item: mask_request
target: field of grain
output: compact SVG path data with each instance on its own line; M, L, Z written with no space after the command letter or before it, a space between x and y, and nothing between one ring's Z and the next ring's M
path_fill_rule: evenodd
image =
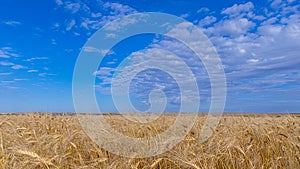
M270 168L274 169L279 168L288 168L293 169L300 168L300 115L240 115L228 114L223 116L218 127L211 138L205 142L200 144L198 141L198 136L205 119L205 115L199 115L198 119L194 126L185 139L170 150L158 156L146 158L127 158L112 154L94 144L81 128L76 115L64 114L25 113L27 114L20 114L0 115L0 168L26 168L30 169L37 168L113 168L119 169L136 168L230 168L254 168ZM158 133L163 132L174 122L175 115L163 115L163 116L152 123L148 124L129 123L119 115L107 115L107 118L114 129L126 135L134 137L150 137Z

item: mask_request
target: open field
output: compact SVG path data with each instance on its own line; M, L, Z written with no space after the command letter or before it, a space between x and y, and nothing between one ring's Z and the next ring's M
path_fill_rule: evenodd
M288 168L293 169L300 168L300 115L290 115L274 114L270 115L234 114L227 114L223 116L217 129L212 137L207 141L201 144L198 141L199 133L205 120L205 115L199 115L197 122L184 140L169 151L158 156L146 158L127 158L112 154L100 148L89 139L82 129L75 115L30 113L22 114L0 115L0 168L94 168L208 168L273 168ZM174 121L176 115L166 114L152 123L148 124L129 123L119 115L106 115L112 127L116 130L128 136L139 137L151 137L166 130Z

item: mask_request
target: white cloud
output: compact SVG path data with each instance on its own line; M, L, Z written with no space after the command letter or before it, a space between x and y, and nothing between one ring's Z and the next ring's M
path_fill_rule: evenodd
M98 18L102 16L102 14L100 12L94 13L92 11L91 16L91 17L96 18Z
M112 50L105 49L107 50L102 50L99 52L103 55L111 55L116 53Z
M0 64L0 65L5 66L11 66L16 65L14 63L10 62L1 61Z
M265 19L265 16L261 15L258 15L254 13L254 4L252 2L248 2L244 4L236 4L231 7L225 9L220 13L223 14L227 18L229 17L230 19L235 18L247 18L253 20L261 21Z
M104 28L107 30L114 31L115 31L119 29L121 29L126 26L132 24L134 24L140 19L138 15L137 17L133 18L132 17L130 18L122 19L121 21L117 22L113 22ZM109 22L107 21L111 19L109 19L106 21L104 22ZM117 19L116 17L115 19Z
M250 93L256 93L261 94L266 91L271 87L282 84L291 84L299 82L299 70L300 62L299 58L300 48L300 18L299 12L295 11L293 7L289 6L284 6L270 17L266 15L256 15L252 2L240 5L235 5L223 11L224 17L219 19L219 21L214 21L214 16L210 16L214 22L208 24L208 28L203 29L215 46L221 57L226 73L228 84L229 92L241 94ZM152 45L152 47L166 49L176 54L182 55L185 61L193 67L193 63L200 64L193 59L191 52L185 48L169 40L162 40ZM148 90L145 79L136 79L136 81L145 84L143 87ZM189 30L177 32L184 37L188 36ZM199 79L205 70L199 70L202 74L198 73ZM284 14L279 11L290 11L290 13ZM164 88L167 84L163 84L159 87ZM174 67L177 67L177 63L173 62ZM202 20L202 25L207 24ZM150 78L145 75L144 78ZM161 62L165 62L162 58ZM211 20L208 17L207 21ZM229 18L227 15L231 15ZM150 55L150 52L146 55Z
M32 62L36 60L46 60L50 58L47 57L34 57L30 58L23 61Z
M81 7L81 4L79 3L74 3L68 2L65 4L65 8L70 11L71 11L72 14L77 13Z
M56 74L48 73L42 72L44 73L39 73L38 76L43 77L50 76L54 76Z
M2 79L1 84L5 84L5 85L14 83L14 81L10 80L3 80Z
M113 73L115 70L114 68L108 67L101 67L101 68L93 73L94 76L98 76L99 77L100 75L100 78L105 77L112 77Z
M101 26L105 25L103 24L104 23L99 20L93 20L89 18L85 18L81 23L80 26L88 30L93 29L97 29L101 28Z
M254 9L254 6L252 2L246 2L248 3L237 5L239 4L236 4L231 7L227 8L220 13L222 14L226 14L232 16L230 17L235 17L251 11Z
M282 1L283 0L275 0L271 3L271 7L276 8L277 8L281 5Z
M51 28L53 31L58 32L61 25L59 24L61 23L56 22L56 24L55 22Z
M183 60L188 58L177 57L173 52L167 50L161 49L155 49L151 48L146 50L132 53L130 57L125 59L127 59L126 64L120 66L115 73L114 77L112 79L113 86L115 86L114 94L118 95L124 93L124 85L131 81L129 86L131 91L130 94L134 96L145 105L149 105L149 93L154 90L163 90L170 104L177 104L177 105L181 102L180 97L181 93L182 95L181 99L185 102L195 103L198 93L194 89L196 81L194 77L195 75L191 71L190 65L186 65ZM161 98L156 100L159 104L162 102ZM179 85L180 89L176 86Z
M176 80L180 81L184 88L189 90L184 90L187 94L182 97L183 100L192 102L196 99L195 94L195 90L192 90L195 83L195 79L200 82L202 87L208 88L208 77L203 66L201 68L201 60L193 54L193 51L179 43L170 39L166 38L162 40L154 40L152 45L149 46L149 49L132 53L130 57L126 58L126 64L118 68L117 74L113 78L112 73L116 71L115 68L106 68L94 73L97 74L101 82L96 85L97 90L103 93L109 91L110 86L106 86L111 84L114 79L114 83L121 86L130 80L131 74L136 74L137 76L133 78L132 85L130 86L132 90L132 94L137 95L138 98L144 100L145 105L149 103L147 100L149 92L155 89L164 90L170 102L177 105L180 101L180 92L176 85L176 81L166 74L162 74L159 70L153 69L140 74L140 69L144 68L148 65L155 67L160 67L163 72L171 72L176 75ZM201 39L194 39L191 35L190 24L183 23L168 35L193 38L191 41L199 43L192 45L197 47L201 46L206 52L206 46L202 44ZM188 72L185 68L185 62L193 73L193 76L187 76ZM167 51L171 52L174 54L167 53ZM166 53L162 51L166 49ZM175 56L179 54L179 58Z
M215 46L221 58L225 68L229 90L229 93L237 93L254 92L258 93L266 91L269 88L281 84L292 84L298 81L294 72L299 72L300 60L299 62L300 44L300 12L294 9L298 5L291 6L284 4L287 2L281 2L277 4L276 11L268 11L263 15L256 15L254 10L250 4L235 5L222 11L226 15L213 25L203 30L209 37ZM254 20L258 20L252 23L250 23ZM231 17L227 17L230 13Z
M16 78L14 78L14 81L25 81L29 79Z
M197 24L201 27L206 26L216 22L217 20L217 18L213 16L206 16L204 19L200 20L201 21Z
M53 37L51 40L51 44L54 45L58 44L57 43L55 39Z
M13 48L9 47L4 47L0 48L0 58L4 58L19 57L20 55L18 53L13 50Z
M46 77L47 73L39 73L38 76L42 77Z
M11 72L2 72L1 74L0 72L0 76L4 76L11 75L13 73Z
M110 38L115 38L116 36L116 34L112 33L106 33L105 37Z
M55 0L57 5L63 5L63 4L62 0Z
M60 24L58 23L56 23L52 26L55 28L59 28L60 26Z
M70 15L74 15L78 16L76 20L75 19L68 21L68 24L67 24L65 29L68 31L75 27L78 28L85 28L87 31L89 35L91 30L92 31L96 30L100 28L107 23L124 16L132 13L136 12L136 10L127 5L125 5L118 3L107 2L101 5L98 5L102 3L94 2L98 4L96 5L92 8L89 7L88 3L87 3L83 1L79 1L75 3L67 2L62 2L58 1L57 3L59 7L63 8L66 11L70 13Z
M80 33L76 32L74 32L75 37L76 36L80 36Z
M99 53L100 51L100 50L94 47L90 46L85 46L83 49L83 51L88 52L92 52Z
M284 27L283 25L263 25L265 26L260 26L258 29L258 33L265 36L275 36L281 33Z
M10 58L10 56L5 53L4 52L0 50L0 58Z
M32 69L27 71L27 72L31 73L35 73L39 71L37 70Z
M109 9L111 14L115 16L122 16L132 13L136 12L136 10L127 5L119 4L121 3L116 3L106 2L103 6L104 8Z
M84 25L87 25L88 28L94 29L98 29L102 26L112 21L120 18L129 14L135 13L136 11L136 10L126 5L118 4L120 3L113 3L107 2L102 6L108 10L110 10L110 15L101 16L103 17L99 20L89 20L89 19L84 22ZM123 22L122 23L118 23L118 25L113 25L109 27L106 28L109 30L116 30L120 27L124 26L128 24L132 24L136 22L136 19L126 19L128 20L123 20Z
M14 65L10 68L17 70L27 68L21 65Z
M256 24L246 18L236 18L234 19L229 19L223 20L217 23L212 27L208 28L205 32L211 35L213 34L218 35L228 36L235 37L246 34L250 30L256 26Z
M262 85L265 88L279 84L284 84L292 82L296 78L300 79L298 75L290 75L290 78L285 75L295 72L299 72L300 60L299 62L300 24L299 5L286 5L287 1L279 2L273 1L273 6L276 5L278 9L267 10L264 12L261 8L256 8L252 2L241 4L236 4L231 7L222 10L222 15L217 18L211 14L198 22L200 27L204 27L203 29L215 46L221 57L225 69L230 90L232 92L243 93L240 91L254 92L260 90ZM73 28L83 28L88 31L92 31L98 29L106 23L118 18L137 11L128 6L116 3L108 2L104 4L105 12L99 9L85 13L74 23ZM192 53L181 45L170 40L165 39L154 44L150 47L156 47L166 49L182 56L198 74L198 78L205 75L205 70L196 70L197 65L202 64L192 58ZM113 69L108 67L93 73L103 81L96 87L103 89L110 83ZM94 52L105 53L106 50L101 51L91 48L83 49L88 52ZM197 13L206 13L211 12L208 8L200 8ZM189 30L177 32L183 36L188 36ZM165 83L158 87L163 88L169 84ZM133 20L124 24L124 25L136 22ZM107 37L114 37L114 34L108 34ZM172 64L177 66L177 62L174 60ZM79 14L81 9L75 13ZM150 51L147 55L151 55ZM117 28L115 26L112 30Z
M66 28L66 31L70 31L76 23L76 22L73 18L69 23Z
M200 8L198 11L197 9L197 13L206 13L210 11L210 9L206 7L204 7Z
M17 21L7 21L3 22L5 25L14 26L20 26L21 24L21 22Z
M182 18L188 18L189 16L189 14L187 13L185 13L179 16Z

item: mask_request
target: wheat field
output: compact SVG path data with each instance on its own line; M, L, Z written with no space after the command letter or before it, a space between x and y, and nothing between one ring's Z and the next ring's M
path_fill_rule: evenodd
M283 115L278 114L268 115L238 114L227 114L223 116L219 124L212 137L202 144L197 141L206 116L201 114L191 130L184 140L168 151L160 155L146 158L127 158L110 153L94 144L81 128L76 115L66 114L34 113L25 113L23 114L4 114L0 115L0 168L26 168L30 169L39 168L87 168L113 168L120 169L135 168L139 169L144 168L193 168L197 169L204 168L234 168L239 169L260 168L277 169L275 168L292 169L300 168L300 115ZM154 122L147 124L129 123L119 115L107 115L107 119L115 130L129 136L136 137L151 137L166 130L174 121L176 115L163 115Z

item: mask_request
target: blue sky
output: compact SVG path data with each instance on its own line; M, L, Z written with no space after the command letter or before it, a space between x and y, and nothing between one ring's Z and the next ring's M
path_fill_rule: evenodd
M225 112L300 112L300 4L297 0L235 1L186 1L182 0L150 1L133 0L127 1L75 0L47 0L43 1L37 0L27 1L3 0L0 9L0 112L23 112L32 111L55 112L73 112L72 93L72 81L73 71L77 58L85 43L96 31L109 22L127 15L139 12L162 12L182 17L202 30L212 43L217 51L222 62L227 81L227 96ZM140 35L123 41L112 49L95 72L95 92L100 103L104 104L104 111L115 111L110 100L110 83L118 63L131 54L143 49L163 48L180 55L188 61L193 54L183 45L178 44L176 40L154 35ZM178 111L178 87L173 79L167 74L158 70L150 70L139 73L133 80L130 90L132 94L131 99L138 110L146 110L150 104L147 98L150 91L156 87L164 88L168 98L167 111ZM210 90L209 79L201 62L190 59L190 64L197 63L201 69L196 71L201 98L201 106L200 111L207 111L209 106Z

